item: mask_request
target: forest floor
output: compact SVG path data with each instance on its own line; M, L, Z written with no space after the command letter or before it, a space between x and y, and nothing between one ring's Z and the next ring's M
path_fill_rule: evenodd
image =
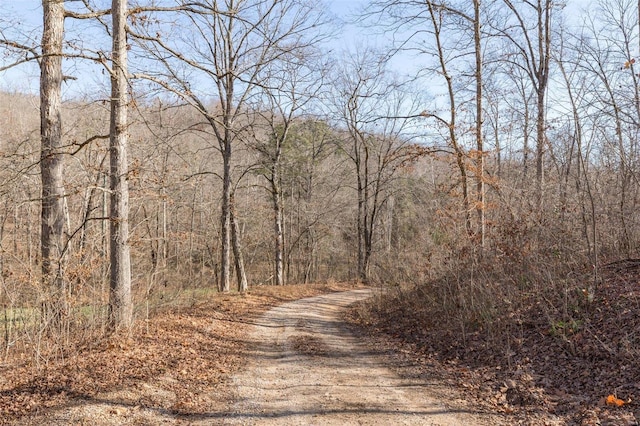
M452 356L441 348L456 346L443 335L436 336L406 328L407 318L389 318L384 325L362 320L358 306L342 309L344 303L324 303L319 306L341 306L326 313L335 320L319 322L317 317L297 319L293 334L269 337L269 325L267 312L270 308L303 298L354 289L352 284L315 285L253 288L248 295L216 295L209 300L160 312L147 321L140 321L130 338L101 340L78 347L61 358L37 369L28 362L0 365L0 425L55 425L78 424L104 425L187 424L220 424L224 421L245 424L288 424L256 401L267 397L255 390L269 387L246 378L258 379L268 368L262 363L270 358L293 361L299 357L306 359L302 371L318 364L334 371L338 381L346 364L334 364L353 352L365 364L375 358L375 366L369 365L375 379L369 392L378 396L380 390L402 388L402 394L419 385L422 402L409 402L404 414L426 411L473 417L458 424L545 425L635 425L638 407L635 398L640 388L640 363L593 354L621 354L601 348L620 343L615 339L630 341L629 330L638 331L640 290L628 267L602 286L607 300L600 299L591 322L572 334L563 336L563 340L535 328L536 318L508 364L486 344L467 340L467 356ZM357 424L367 410L351 410L364 390L343 382L340 391L311 392L323 400L323 410L342 415L335 424ZM318 411L284 409L292 424L310 424L294 416L305 412L324 425ZM273 338L293 353L275 356L263 350L268 338ZM406 424L457 424L443 416L422 420L403 418ZM277 395L293 384L276 381L277 371L273 383L282 385L273 397L272 409L278 409ZM608 406L603 398L613 393L625 403L620 407ZM327 337L339 340L330 344L308 327L320 324ZM313 308L302 300L296 312L310 314ZM574 340L574 355L568 350L566 340ZM580 335L597 329L596 339ZM436 344L424 342L428 337L442 339ZM599 344L584 356L594 341ZM299 376L295 385L304 386ZM330 405L342 400L346 405ZM356 350L343 349L351 344ZM383 381L394 376L393 383ZM430 388L428 397L423 386ZM623 320L628 327L619 327Z
M131 339L103 341L91 347L80 348L63 361L54 362L31 377L25 366L21 369L4 368L0 396L3 423L18 425L145 425L176 424L203 425L224 424L297 425L318 424L417 424L447 426L470 425L507 425L494 413L480 412L466 402L463 396L399 358L395 352L349 327L345 321L346 308L359 300L367 299L378 290L345 284L320 286L259 287L244 295L217 295L210 301L158 314L145 324L139 324Z
M230 378L244 366L252 349L249 335L256 321L270 308L286 302L316 295L353 289L353 284L335 284L305 285L277 287L265 286L254 287L246 294L213 294L186 306L169 306L151 316L149 321L137 321L130 337L104 339L78 345L60 357L50 358L46 365L36 366L27 353L23 362L12 361L0 365L0 425L117 425L188 424L205 415L213 418L222 416L230 410L235 401Z
M419 306L421 296L409 288L398 300L386 297L364 309L356 306L350 310L350 319L368 336L385 336L379 340L393 348L410 362L424 365L427 372L441 371L441 379L452 388L463 389L466 400L479 409L505 414L514 425L629 426L640 425L640 260L629 259L608 264L601 268L601 279L594 299L579 308L568 303L564 312L549 312L549 307L535 298L521 306L517 313L503 316L500 331L475 330L464 333L447 319L429 320L432 326L425 326L425 315L414 311L410 316L400 307L402 299L413 299L412 306Z

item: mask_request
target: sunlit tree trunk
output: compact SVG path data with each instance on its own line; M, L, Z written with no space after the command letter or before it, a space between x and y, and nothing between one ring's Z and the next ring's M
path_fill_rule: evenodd
M465 154L463 148L458 141L457 128L457 111L456 92L453 83L452 76L449 74L446 60L447 56L443 46L441 33L442 25L440 13L444 13L432 2L427 0L427 4L432 24L434 27L434 35L436 43L438 58L441 72L446 82L449 105L449 121L438 119L448 126L449 142L454 150L455 160L456 164L460 173L460 184L463 200L465 228L468 235L472 235L472 230L470 210L470 204L468 176L467 166L465 164Z
M284 285L284 225L284 211L283 204L279 168L281 164L277 160L272 166L271 185L272 199L274 212L275 258L275 285ZM281 156L281 148L280 143L277 150L278 159Z
M230 277L231 267L230 263L231 255L231 214L230 210L231 196L231 137L227 136L220 142L223 155L223 187L221 213L221 264L219 288L220 292L228 292L230 289Z
M131 327L133 318L131 291L131 271L129 237L129 198L127 153L128 137L128 95L126 22L127 0L112 0L113 41L111 79L110 165L110 187L111 193L110 216L110 280L109 325L112 330L126 329Z
M40 87L40 103L41 157L40 161L42 189L41 222L42 279L50 294L50 299L45 302L45 318L58 325L68 313L68 289L64 274L65 264L65 249L66 239L64 233L65 216L64 201L65 196L63 166L61 105L62 63L62 46L64 35L64 0L43 0L43 27Z
M237 290L242 293L248 290L248 283L244 263L244 258L242 254L242 248L240 238L240 232L239 225L237 221L234 196L232 194L230 201L231 240L234 254L237 283Z
M483 93L482 54L480 14L480 0L473 0L474 10L473 22L474 36L475 64L476 100L476 126L475 133L477 150L476 169L477 201L476 210L478 217L478 227L481 247L485 247L485 197L484 174L485 163L483 137Z
M538 0L534 2L526 1L524 5L517 4L511 0L503 0L505 4L511 11L521 32L522 40L517 40L510 35L506 36L515 44L517 50L522 57L523 62L535 91L536 97L536 198L538 207L542 207L544 176L544 158L546 142L546 98L549 79L549 69L551 52L551 41L552 9L554 5L552 0ZM537 22L535 36L523 8L530 8L535 15Z

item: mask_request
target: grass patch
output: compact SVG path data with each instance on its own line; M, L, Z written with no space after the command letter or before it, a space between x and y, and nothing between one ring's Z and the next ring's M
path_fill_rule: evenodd
M39 316L39 312L34 308L28 308L5 308L0 311L0 327L1 327L7 324L15 325L20 324L24 325L27 324L33 324Z

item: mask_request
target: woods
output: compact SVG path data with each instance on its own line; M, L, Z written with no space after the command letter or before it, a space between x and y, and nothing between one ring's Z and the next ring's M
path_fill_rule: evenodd
M601 291L603 264L637 257L640 240L640 171L639 4L631 0L554 1L485 0L461 1L370 0L353 16L332 16L325 4L303 0L99 1L71 2L43 0L35 17L0 10L0 76L4 77L0 99L0 346L3 359L62 357L69 343L128 331L135 321L152 320L154 310L185 292L202 298L263 285L341 281L418 289L403 309L424 313L424 327L432 317L445 318L463 342L476 332L497 345L533 303L551 324L584 323ZM338 19L355 19L362 34L379 35L383 41L351 47L335 45Z

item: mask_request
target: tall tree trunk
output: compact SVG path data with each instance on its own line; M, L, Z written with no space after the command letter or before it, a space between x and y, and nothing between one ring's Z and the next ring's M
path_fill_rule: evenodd
M529 146L530 132L529 128L530 120L529 103L524 88L522 88L521 94L522 94L524 103L523 118L523 179L525 182L528 181L529 167Z
M364 157L362 167L363 165L363 213L363 225L362 230L363 234L364 250L362 259L361 278L363 282L368 282L369 263L372 250L372 236L373 222L372 218L373 214L370 210L370 208L375 208L375 201L372 207L370 190L371 186L369 172L370 152L368 142L364 137L363 139Z
M544 157L546 142L546 93L548 86L551 49L551 29L552 9L554 5L552 0L543 0L520 2L514 2L510 0L503 0L504 4L511 10L523 37L520 43L514 41L514 38L509 38L515 45L525 64L523 66L526 70L536 95L536 156L535 160L536 168L535 196L538 210L540 211L543 204L544 166ZM520 6L532 9L537 18L537 25L533 27L528 24L530 20L523 15ZM534 38L533 30L537 31Z
M544 104L545 100L545 96L544 92L540 91L537 94L537 108L536 131L537 136L536 145L536 197L539 208L542 204L542 193L544 181L544 157L546 134L546 130L545 109Z
M442 12L438 10L438 5L428 0L427 5L429 10L431 21L434 27L434 34L437 48L440 70L446 81L450 112L450 116L448 121L449 141L454 151L456 164L460 172L460 185L462 193L465 225L465 229L468 235L472 235L472 227L471 223L469 189L467 170L465 163L465 153L457 138L457 105L455 96L456 92L453 83L452 77L449 73L446 61L446 57L442 43L441 24L438 14Z
M474 44L476 68L475 70L476 94L476 139L477 153L476 168L477 204L476 209L478 217L478 228L480 239L480 247L484 249L485 243L485 199L484 170L485 162L484 158L483 137L483 89L481 31L480 16L480 0L473 0L474 10L473 24L474 30Z
M542 207L543 199L544 171L544 156L546 141L546 114L545 101L549 75L551 36L551 10L552 4L551 0L538 0L538 66L536 70L537 90L537 121L536 125L537 129L536 164L536 176L538 207Z
M230 210L231 233L231 237L233 249L238 287L238 291L242 293L248 291L248 282L244 265L244 261L242 253L242 249L240 239L240 232L235 211L235 202L233 194L231 197Z
M279 286L284 285L284 228L283 221L284 212L282 200L282 195L279 171L278 172L279 161L275 161L272 167L270 180L273 206L274 210L274 225L275 247L274 255L275 279L275 285ZM275 158L279 159L279 155ZM278 148L278 154L280 151Z
M231 158L231 144L228 139L224 142L223 161L223 188L221 214L221 265L219 289L222 293L230 291L230 256L231 234L231 220L230 216L231 202L231 170L230 166Z
M358 144L359 134L356 134L356 145L354 151L354 156L356 169L357 185L358 208L357 217L357 243L358 247L357 270L357 280L366 281L365 260L365 244L364 237L366 234L365 229L366 223L364 213L366 210L366 205L365 188L366 184L362 169L362 160L360 154L360 149Z
M43 26L41 70L40 83L41 157L40 161L42 189L41 222L42 279L50 294L50 299L46 303L45 320L51 320L56 326L62 326L61 320L68 314L67 284L64 276L65 260L64 211L64 184L62 147L61 90L62 78L62 46L64 35L64 0L43 0Z
M127 43L126 30L127 0L112 0L113 42L111 81L112 90L111 97L110 150L110 185L111 193L110 216L110 282L109 324L112 331L131 328L133 317L133 310L131 294L131 271L129 237L129 198L127 148L128 142L128 87L127 64Z
M213 127L218 139L223 159L223 188L221 212L221 265L219 291L228 292L230 288L231 217L231 174L232 144L234 137L233 129L234 121L234 101L236 78L234 72L237 68L234 36L235 26L235 19L230 19L220 28L223 32L223 55L221 63L224 77L217 80L218 91L221 97L223 129L219 132L216 120L211 121ZM235 0L231 0L225 4L233 16L238 5Z

